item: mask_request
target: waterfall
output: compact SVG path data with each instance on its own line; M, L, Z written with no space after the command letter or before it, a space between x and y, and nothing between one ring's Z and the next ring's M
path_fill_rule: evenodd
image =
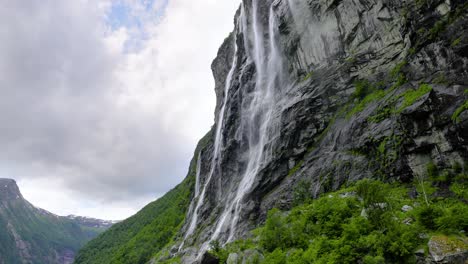
M196 168L196 177L195 188L195 192L194 197L198 197L200 193L200 179L201 161L201 150L198 154Z
M259 6L259 1L253 0L250 15L245 8L245 2L241 4L241 11L237 21L237 27L243 36L244 45L246 53L246 59L241 67L241 76L249 64L254 63L256 71L255 88L244 96L240 111L241 118L238 132L242 133L248 147L245 153L246 161L245 169L240 176L240 181L237 186L232 192L227 194L224 207L209 240L202 244L198 251L197 258L201 257L208 248L211 241L219 239L222 233L226 235L224 242L231 242L236 237L236 225L238 224L242 209L242 200L251 190L255 179L262 167L272 156L269 146L270 141L279 135L277 120L275 116L275 108L282 88L290 84L286 80L282 57L278 47L278 20L272 6L269 7L268 27L266 32L260 17ZM189 227L186 232L184 241L193 233L197 226L199 210L203 203L208 186L214 174L220 171L215 169L220 167L220 163L223 124L229 89L238 63L238 49L235 35L234 40L235 49L233 62L225 83L224 100L221 107L216 125L216 130L211 167L207 179L204 183L193 211Z
M285 84L283 76L283 65L281 56L277 46L278 29L278 23L272 7L269 12L269 25L268 29L269 41L266 48L265 44L263 28L258 18L258 8L257 1L252 1L252 28L254 45L252 54L256 69L256 83L251 100L247 100L249 103L242 106L242 127L246 128L249 149L248 150L248 161L246 169L237 188L236 194L228 206L226 206L219 220L215 230L210 240L216 240L222 232L226 230L226 225L229 225L229 234L227 242L232 241L235 235L235 227L238 222L242 207L242 200L251 189L255 179L263 163L266 159L271 157L271 153L266 153L266 147L270 139L278 133L274 130L273 118L274 108L278 94L277 91L281 86ZM245 22L243 26L244 41L248 41L249 32ZM241 14L245 14L245 10L242 10Z
M224 95L224 99L221 107L216 125L213 153L211 166L210 171L201 191L200 193L200 189L199 180L195 188L195 195L196 201L196 205L192 215L189 227L186 232L184 239L184 241L194 232L197 226L199 210L203 204L207 190L209 184L214 174L216 169L219 165L220 157L220 150L222 146L222 127L224 118L225 110L228 98L228 93L231 86L233 76L236 68L237 62L237 55L238 51L236 35L234 32L234 53L231 67L226 79L225 84ZM179 250L183 247L184 242L180 245ZM202 163L199 158L198 163ZM196 178L199 179L200 175ZM197 168L199 166L197 163ZM197 172L199 175L199 170Z
M196 167L196 173L195 190L194 199L195 199L199 196L200 192L200 184L201 164L201 151L198 152ZM191 215L193 213L195 204L192 202L190 205L188 212L188 215ZM179 251L182 249L185 243L185 239L187 238L187 234L184 238L184 240L179 247Z

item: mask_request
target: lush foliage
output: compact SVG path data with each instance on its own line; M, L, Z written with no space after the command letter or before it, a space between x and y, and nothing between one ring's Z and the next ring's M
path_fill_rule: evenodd
M79 253L74 263L130 263L128 264L146 263L159 251L172 240L181 227L190 202L191 195L195 180L196 166L196 159L194 158L191 163L188 175L184 181L162 197L148 205L135 215L113 226L107 231L94 240L88 243ZM200 142L195 152L196 154L207 142L211 134L209 132Z
M408 195L409 190L415 188L415 185L386 184L376 180L362 180L354 185L338 192L326 194L320 198L295 207L290 212L283 212L277 209L271 209L264 225L255 231L253 240L237 241L222 248L215 246L212 253L220 257L223 264L230 252L241 252L247 249L261 252L263 257L257 259L256 263L300 264L309 263L414 263L414 252L419 248L424 248L428 237L420 234L436 234L441 233L461 235L468 226L468 206L460 199L431 197L429 205L425 204L421 195L412 200ZM466 185L467 175L450 170L451 177L447 178L448 183ZM437 187L439 183L433 176L430 185ZM404 205L411 206L409 210L402 210Z

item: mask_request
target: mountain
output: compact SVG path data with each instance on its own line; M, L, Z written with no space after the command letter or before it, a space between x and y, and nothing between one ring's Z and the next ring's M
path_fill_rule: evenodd
M28 263L60 264L73 263L74 257L79 248L103 231L108 228L108 224L104 225L100 224L89 225L81 218L77 220L55 215L45 210L37 208L24 199L15 181L10 179L0 179L0 263L5 264L21 264ZM106 223L101 220L93 220L93 222Z
M217 101L214 126L196 149L187 177L183 183L130 219L117 224L80 251L77 263L413 263L465 263L468 249L465 233L468 219L467 195L468 133L468 2L460 0L345 0L243 0L235 16L234 30L224 41L212 65Z
M120 222L119 221L111 220L104 220L86 217L73 215L69 215L64 217L71 220L75 222L84 227L102 229L107 229L109 228L116 223Z

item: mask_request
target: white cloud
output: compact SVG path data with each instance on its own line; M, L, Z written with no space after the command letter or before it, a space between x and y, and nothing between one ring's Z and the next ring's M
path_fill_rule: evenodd
M224 38L233 28L233 17L239 1L200 0L194 1L170 0L162 17L159 9L165 6L164 0L155 0L153 8L145 9L142 1L120 0L131 9L133 18L141 18L139 26L129 23L112 28L106 23L112 4L110 0L92 1L31 1L8 1L0 7L0 71L0 87L2 94L0 101L0 143L4 147L0 157L0 176L18 179L24 195L37 205L61 214L79 214L113 219L128 216L145 204L171 188L184 177L196 142L212 125L215 101L210 64Z

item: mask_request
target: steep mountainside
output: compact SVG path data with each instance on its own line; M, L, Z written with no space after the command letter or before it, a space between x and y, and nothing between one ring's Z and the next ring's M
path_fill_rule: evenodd
M23 198L15 181L8 179L0 179L0 263L5 264L27 264L31 263L58 264L73 263L74 256L80 247L106 229L107 228L90 228L68 218L55 215L42 209L36 208Z
M203 253L215 244L224 244L252 236L251 230L264 223L270 208L288 210L294 207L299 189L305 197L318 198L321 194L334 191L365 178L371 178L390 183L406 184L413 197L424 197L423 202L429 206L432 200L460 196L458 202L466 203L466 168L468 156L468 2L461 0L259 0L243 0L235 18L235 29L224 42L212 66L216 85L217 104L212 135L197 148L188 178L183 184L190 184L191 206L185 204L186 216L180 230L160 253L155 247L153 262L158 263L172 256L174 262L193 263L203 260L210 264ZM454 191L449 182L427 183L436 170L462 174L457 184L462 186L461 191ZM121 256L134 254L138 249L117 244ZM108 263L94 262L87 248L80 263ZM123 263L145 263L151 256L137 253L139 261ZM107 236L123 234L129 230L111 229ZM92 242L105 248L103 236ZM459 214L467 215L466 208L462 206ZM152 224L144 224L140 232ZM456 226L463 231L466 225ZM166 203L163 198L155 203ZM152 221L160 221L157 215ZM155 229L153 236L160 235Z

